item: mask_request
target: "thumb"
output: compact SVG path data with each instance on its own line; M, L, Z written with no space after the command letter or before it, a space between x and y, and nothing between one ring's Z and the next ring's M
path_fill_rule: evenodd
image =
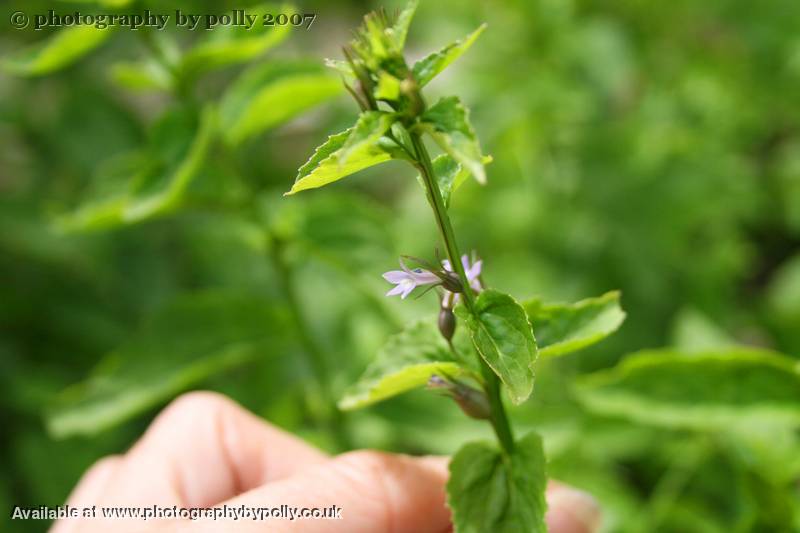
M291 477L259 487L224 503L231 506L270 508L286 505L301 508L323 508L335 505L341 508L341 519L298 519L292 521L271 517L269 531L353 533L381 531L442 533L450 528L450 513L446 507L445 485L447 478L447 459L433 457L421 458L370 451L357 451L341 455L325 463L308 468ZM263 531L266 524L257 520L247 524L238 521L237 531ZM197 523L192 527L204 531L215 526L214 522Z

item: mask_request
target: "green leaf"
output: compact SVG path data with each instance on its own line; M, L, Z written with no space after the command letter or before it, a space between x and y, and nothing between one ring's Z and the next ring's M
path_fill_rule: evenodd
M545 304L536 298L522 303L535 333L540 355L547 357L559 356L571 353L592 345L604 339L619 328L626 316L619 304L620 293L614 290L599 297L586 299L572 304Z
M220 126L227 140L233 144L237 144L254 135L281 124L341 92L342 85L340 80L315 63L293 62L270 62L250 69L237 79L224 94L220 106Z
M480 184L485 184L486 180L485 171L483 167L483 158L476 134L469 121L468 112L457 97L447 97L440 100L422 115L422 126L429 132L440 147L468 170Z
M466 321L472 340L481 356L500 378L507 387L513 403L519 404L529 397L533 389L534 373L533 367L537 357L537 346L528 319L522 306L511 297L496 290L485 290L478 295L475 304L475 315L470 314L464 306L458 306L457 314Z
M355 74L349 62L330 58L326 58L324 61L325 66L332 69L336 70L344 79L346 81L355 79Z
M112 80L118 85L125 88L136 91L168 91L172 89L173 81L172 74L161 64L156 61L149 60L141 62L120 62L112 65L109 75Z
M341 149L338 155L339 166L345 165L351 154L361 151L377 144L383 135L389 130L396 119L396 114L380 111L368 111L361 114L358 119L344 145Z
M796 327L800 319L800 254L796 254L782 263L770 280L766 297L767 310L779 323L788 325L792 331L797 331Z
M706 315L695 309L687 308L676 314L672 329L672 343L673 347L686 351L696 350L701 351L707 351L711 349L717 349L737 345L736 341Z
M398 15L394 25L393 25L391 29L396 45L397 49L402 50L405 43L409 27L418 6L418 0L411 0L408 3Z
M465 37L450 44L437 51L432 53L415 63L412 70L414 77L421 88L427 85L431 80L465 52L474 42L486 28L486 24L484 23L471 33Z
M279 353L287 326L285 318L276 312L273 305L257 296L217 291L192 294L180 297L155 314L141 331L107 357L96 374L84 382L66 390L47 416L47 428L53 437L62 438L78 434L94 435L161 403L202 380L231 368L243 365L256 358Z
M453 512L453 524L457 533L481 533L485 532L508 533L545 533L547 529L544 519L546 509L545 492L546 485L545 460L541 438L535 433L530 433L516 443L513 453L507 458L492 444L480 442L465 444L450 461L450 478L447 484L448 504Z
M57 229L67 232L106 229L122 225L135 223L171 212L179 207L188 188L201 169L213 137L215 118L214 109L206 108L198 119L196 111L186 108L179 108L165 115L153 129L147 157L137 159L130 169L131 173L125 188L86 202L70 213L61 216L55 220Z
M215 129L215 122L216 116L213 109L209 107L203 111L194 136L186 148L179 151L180 157L168 157L179 162L165 173L166 180L159 179L156 183L158 187L154 190L149 187L149 183L144 179L139 183L124 212L124 220L129 223L136 222L167 212L177 207L189 185L200 170L207 154ZM165 186L159 186L165 181Z
M587 376L579 381L576 389L579 399L592 410L602 414L619 416L647 424L712 431L718 429L759 420L785 424L800 424L800 367L797 361L786 356L763 350L742 347L735 349L687 353L668 350L645 351L629 356L614 368Z
M269 26L262 24L263 16L267 14L283 14L290 16L298 11L291 5L262 4L246 8L246 14L256 16L256 21L251 28L228 26L216 27L206 32L207 36L183 57L179 69L183 76L190 78L207 71L237 63L245 62L253 59L282 42L291 30L290 24Z
M394 101L399 99L401 90L400 87L401 81L394 76L382 70L379 74L378 84L374 95L377 100Z
M446 342L439 332L433 320L413 321L401 332L391 336L364 374L339 402L339 407L343 409L356 409L375 403L426 384L433 374L456 377L465 371L454 359Z
M469 172L466 170L448 154L441 154L433 159L432 164L433 172L436 178L446 208L449 208L451 196L452 192L469 176ZM421 181L422 177L417 177Z
M85 25L68 27L60 30L43 41L21 50L11 53L4 58L2 64L5 70L13 74L24 76L35 76L47 74L68 66L102 44L113 32L113 28L100 29Z
M359 149L351 152L345 164L340 164L339 157L343 148L355 128L351 128L343 132L330 136L326 142L317 148L314 154L299 170L294 185L285 195L291 195L304 190L321 187L364 169L387 161L391 159L391 155L378 144L370 145L364 145Z
M432 165L446 209L450 207L450 202L452 195L469 177L470 173L466 170L448 154L440 154L433 159ZM492 160L492 156L484 156L483 160L483 164L489 164ZM417 179L424 189L426 189L421 175L417 175Z

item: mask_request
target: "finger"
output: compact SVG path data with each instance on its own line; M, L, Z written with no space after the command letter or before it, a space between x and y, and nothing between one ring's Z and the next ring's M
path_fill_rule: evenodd
M83 476L68 498L67 505L78 508L89 507L97 502L113 476L121 461L120 456L109 456L96 462ZM79 520L71 519L64 519L54 523L51 533L66 533L72 531L77 531L80 524Z
M283 479L304 466L327 460L323 453L293 436L265 423L224 396L207 392L196 392L182 395L160 414L142 438L127 454L114 476L111 489L114 494L105 499L128 505L147 504L178 504L191 507L210 506L268 482Z
M341 508L341 520L303 519L291 521L273 518L267 522L250 520L236 522L237 531L241 532L266 530L280 532L371 533L375 531L441 533L450 528L450 513L446 506L445 487L447 476L446 458L419 458L368 451L359 451L341 455L324 464L289 478L251 491L225 503L230 507L245 506L268 508L284 505L300 508L325 508L335 505ZM193 524L191 531L212 531L220 527L220 522L205 521Z
M593 533L599 530L601 519L601 510L596 500L587 493L556 482L550 482L546 495L548 506L546 517L549 533Z

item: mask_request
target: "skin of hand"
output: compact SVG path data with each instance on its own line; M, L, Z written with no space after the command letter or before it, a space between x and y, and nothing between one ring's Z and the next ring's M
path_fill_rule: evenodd
M342 520L309 519L225 520L151 519L63 519L54 523L51 533L130 532L180 531L185 533L220 531L251 532L321 532L340 533L397 532L443 533L452 530L446 502L447 457L414 457L370 451L353 451L332 458L297 438L257 418L224 396L207 392L194 392L183 395L162 411L143 436L126 454L101 459L85 473L66 503L79 508L100 506L216 507L225 504L229 506L276 507L282 505L322 508L336 504L342 509ZM600 509L590 495L551 481L547 493L548 507L547 522L550 533L594 533L599 525Z

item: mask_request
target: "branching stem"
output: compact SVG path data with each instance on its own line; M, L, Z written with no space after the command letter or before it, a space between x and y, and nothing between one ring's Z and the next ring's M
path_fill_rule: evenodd
M324 418L319 421L324 424L334 437L337 448L341 450L349 450L352 446L344 418L337 406L330 384L331 373L325 355L315 339L308 326L296 293L296 284L292 271L287 264L284 255L283 244L280 239L270 234L271 246L269 255L273 263L286 303L307 358L307 362L314 376L325 409Z

